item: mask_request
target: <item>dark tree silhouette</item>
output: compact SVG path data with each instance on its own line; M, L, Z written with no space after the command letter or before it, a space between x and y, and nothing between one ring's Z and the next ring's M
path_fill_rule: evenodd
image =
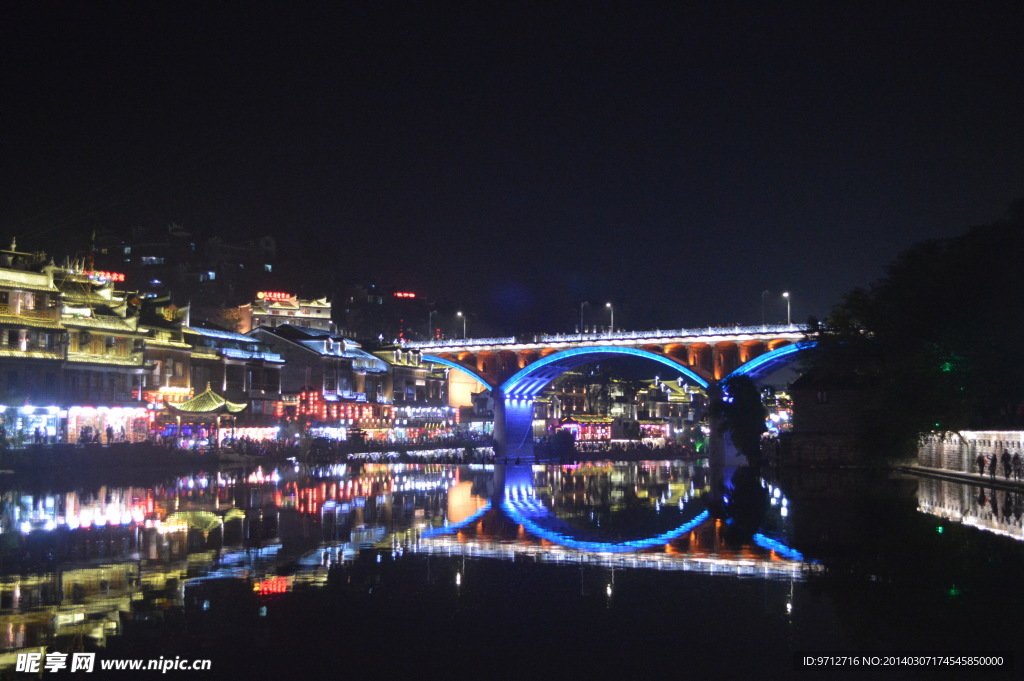
M1003 220L972 229L963 236L920 243L901 253L882 279L868 289L852 290L813 334L820 341L808 367L817 380L834 382L864 390L859 415L862 444L905 454L921 433L954 431L967 428L1020 427L1024 422L1024 364L1016 360L1024 328L1024 204L1018 201Z
M728 434L736 447L752 466L760 466L761 456L760 442L762 434L766 431L766 420L767 412L761 401L760 393L756 385L749 377L742 375L726 379L722 383L722 395L712 404L712 416L720 419L720 434Z

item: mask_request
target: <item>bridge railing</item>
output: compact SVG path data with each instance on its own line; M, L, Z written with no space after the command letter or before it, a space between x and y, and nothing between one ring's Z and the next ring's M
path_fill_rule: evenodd
M611 340L636 340L645 339L774 333L798 333L806 330L802 325L794 324L781 325L728 326L681 329L584 333L542 334L522 338L514 336L507 337L454 339L410 342L405 345L410 348L461 347L475 345L511 345L533 343L577 342Z
M535 342L562 342L602 340L636 340L640 339L727 335L773 333L790 333L803 331L803 327L794 324L784 325L731 326L721 327L704 327L692 329L683 329L632 331L619 331L611 333L574 333L539 335L535 337Z
M516 336L510 336L506 337L480 338L450 339L424 341L415 341L406 343L404 347L415 348L447 347L477 345L484 345L515 344L518 342Z

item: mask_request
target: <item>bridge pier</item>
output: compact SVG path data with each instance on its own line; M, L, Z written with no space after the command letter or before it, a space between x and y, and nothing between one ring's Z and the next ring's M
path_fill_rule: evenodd
M507 459L532 461L534 456L532 431L533 427L533 399L509 398L500 391L494 390L492 394L494 406L494 422L493 433L496 461Z
M716 501L720 501L723 493L732 486L732 477L737 469L746 465L746 460L742 457L732 441L730 436L721 432L722 418L713 408L709 417L710 433L708 437L708 453L711 488L711 498ZM711 383L706 391L710 402L722 399L722 388L720 383Z

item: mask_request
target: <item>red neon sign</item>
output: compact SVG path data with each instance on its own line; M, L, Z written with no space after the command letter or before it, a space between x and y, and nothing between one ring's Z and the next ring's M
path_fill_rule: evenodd
M85 274L90 277L109 280L109 281L120 282L125 281L125 275L122 273L103 271L86 271Z
M288 293L277 291L262 291L257 293L257 298L267 300L274 302L282 302L291 300L294 296Z
M415 298L417 294L410 292L395 292L393 296L400 298Z

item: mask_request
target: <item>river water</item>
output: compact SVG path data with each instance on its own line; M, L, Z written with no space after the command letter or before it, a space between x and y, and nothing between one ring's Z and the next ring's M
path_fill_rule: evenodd
M119 659L210 660L210 671L170 671L156 678L231 678L456 676L506 678L832 678L838 673L889 678L1019 678L1024 665L1020 619L1024 612L1021 492L995 483L982 486L895 474L848 470L753 473L730 469L717 481L704 460L664 462L597 462L566 466L460 466L437 463L243 469L128 477L98 473L65 479L9 477L3 481L0 518L0 674L17 679L16 653L95 653L96 663ZM795 662L808 656L922 654L1005 657L1000 668L811 669Z

